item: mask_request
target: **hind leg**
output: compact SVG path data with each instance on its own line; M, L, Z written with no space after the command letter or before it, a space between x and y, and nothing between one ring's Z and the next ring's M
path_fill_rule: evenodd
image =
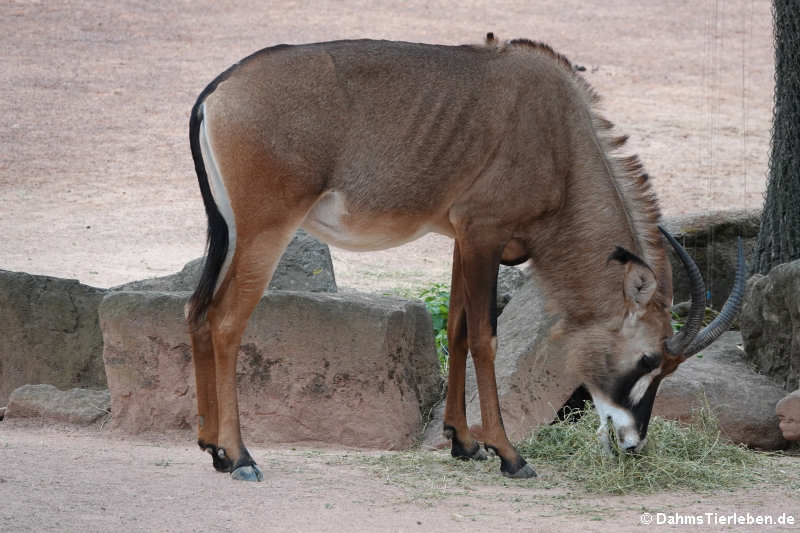
M198 445L211 453L214 465L217 470L224 470L225 466L218 458L216 445L214 443L218 442L218 416L216 386L216 376L213 347L211 339L211 332L208 320L204 319L196 326L192 328L190 332L192 347L194 369L195 373L198 414Z
M214 358L213 370L207 371L214 374L216 386L214 391L207 389L209 413L215 405L217 413L217 439L204 443L214 455L214 467L221 471L230 472L234 479L247 480L262 480L262 475L243 442L240 428L236 376L236 367L239 344L249 317L259 300L296 228L296 224L284 222L280 227L274 225L247 238L240 237L231 266L208 311L208 326ZM213 430L213 415L206 433L211 437ZM211 399L215 391L216 405ZM252 235L249 231L243 235Z

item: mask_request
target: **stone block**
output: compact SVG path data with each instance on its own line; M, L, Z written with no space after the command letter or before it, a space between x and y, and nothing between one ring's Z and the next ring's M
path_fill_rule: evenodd
M431 319L422 304L394 298L355 294L337 294L272 291L263 297L251 318L240 347L237 372L242 428L246 442L267 443L310 442L388 449L408 448L418 439L424 414L438 397L441 384L433 340ZM105 346L104 354L114 413L112 427L131 433L195 427L195 385L189 336L182 309L188 295L147 292L110 292L101 304L100 314Z
M730 293L734 281L737 263L737 248L738 236L742 237L745 257L748 257L755 244L760 224L760 210L729 210L692 215L665 218L662 224L684 246L700 268L703 275L707 291L710 296L708 305L716 309L721 309ZM673 273L673 289L675 304L691 299L689 282L685 269L672 248L667 246Z
M5 415L7 419L34 418L57 422L81 425L88 425L96 422L110 413L110 395L108 390L92 390L76 388L64 391L48 384L38 384L34 385L25 385L16 389L11 393Z
M665 418L688 422L691 418L693 411L703 406L706 400L719 419L721 432L733 442L763 449L783 449L787 444L779 429L774 407L786 392L766 377L756 373L747 365L740 347L742 341L739 332L726 332L713 344L701 352L702 357L695 356L682 363L676 372L662 380L652 413Z
M786 391L792 391L800 387L800 260L775 266L766 276L756 274L748 280L740 321L746 358L756 371L769 377L781 386Z
M296 234L284 253L269 284L268 289L319 292L337 292L337 288L329 249L327 245L317 240L301 229ZM180 272L166 276L130 282L113 288L111 290L169 292L194 291L198 283L205 259L199 258L188 262Z
M102 358L102 337L98 322L97 308L106 290L83 285L79 281L0 270L0 406L7 402L12 391L23 385L34 383L48 383L60 388L81 387L105 387L106 379Z

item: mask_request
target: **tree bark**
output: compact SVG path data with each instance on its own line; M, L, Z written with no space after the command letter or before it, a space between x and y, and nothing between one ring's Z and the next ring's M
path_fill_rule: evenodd
M753 272L767 274L776 265L800 258L800 0L773 0L776 70L775 97L769 176L759 235L756 243L752 265Z

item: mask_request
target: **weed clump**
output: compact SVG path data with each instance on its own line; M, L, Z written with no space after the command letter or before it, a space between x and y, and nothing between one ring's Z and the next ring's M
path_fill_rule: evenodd
M446 377L448 370L448 356L447 323L449 310L450 292L449 287L443 283L433 283L428 287L420 290L417 296L425 305L431 315L433 324L433 332L436 349L442 375Z

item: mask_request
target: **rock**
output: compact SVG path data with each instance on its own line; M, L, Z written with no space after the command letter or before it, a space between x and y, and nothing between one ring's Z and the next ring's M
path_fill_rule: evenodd
M134 281L110 288L111 291L143 291L166 292L177 292L194 291L198 283L204 262L204 256L190 261L179 272L165 276Z
M756 241L760 223L760 210L730 210L712 212L704 214L665 218L662 225L675 236L687 250L700 268L704 278L706 288L710 295L709 306L719 310L725 303L733 285L737 262L737 237L742 236L745 257L748 257ZM689 282L684 268L671 247L667 246L673 271L673 285L674 303L690 300Z
M680 365L676 372L662 381L654 405L653 414L670 419L689 421L694 410L702 407L705 398L718 417L721 431L731 441L762 449L782 449L787 445L778 428L778 420L775 414L775 405L786 393L768 378L754 372L745 362L742 351L738 346L742 342L739 332L726 332L713 344L701 352L702 357L696 355Z
M510 439L516 441L528 436L537 426L551 423L557 412L581 383L567 368L565 352L568 340L565 336L559 336L560 341L554 341L557 317L550 315L545 309L545 299L534 278L529 278L517 291L498 320L498 350L495 363L498 392L505 429ZM481 441L480 409L473 363L468 360L466 390L467 420L473 435ZM439 448L450 444L442 435L443 408L441 404L434 409L431 422L427 427L423 442L426 447Z
M102 358L102 337L98 323L97 309L105 290L80 284L77 280L69 280L0 270L0 404L5 404L13 390L28 383L50 383L60 388L79 387L105 387L106 381Z
M779 427L783 435L786 440L795 441L800 440L800 388L788 395L778 402L776 409L776 414L779 420Z
M329 247L308 234L304 230L299 229L284 254L269 285L269 289L282 290L320 292L337 292L332 260L330 254Z
M110 395L108 390L92 390L76 388L64 391L48 384L38 384L19 387L11 393L6 411L6 418L10 420L16 418L39 418L51 421L82 425L89 425L110 414Z
M246 442L273 443L306 441L389 449L409 448L419 436L423 416L438 398L441 386L430 317L421 303L369 295L272 291L263 297L252 316L241 344L237 374L242 427ZM99 307L105 345L104 354L114 413L112 427L129 433L191 427L195 425L195 389L190 342L183 316L184 295L148 292L118 292L109 294Z
M745 351L745 357L758 372L770 377L786 391L790 391L800 388L800 297L800 260L775 266L766 276L755 275L748 280L740 321Z
M320 242L300 228L287 248L268 287L273 290L288 290L318 292L337 292L332 262L328 246ZM117 291L152 291L161 292L194 291L198 282L204 262L203 257L188 262L181 271L171 275L132 282L112 288Z
M527 278L526 274L517 267L501 265L499 270L497 284L497 306L498 316L502 313L505 307L510 301L515 291L523 285Z

